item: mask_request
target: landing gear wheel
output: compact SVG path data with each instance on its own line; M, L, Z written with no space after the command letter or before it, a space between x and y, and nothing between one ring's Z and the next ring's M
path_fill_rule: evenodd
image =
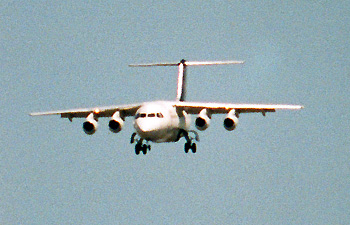
M191 148L191 143L187 142L186 142L184 146L184 149L185 153L188 153L190 148Z
M147 154L147 150L148 146L145 144L143 145L142 146L142 151L145 156Z
M135 154L138 155L140 154L141 148L142 147L141 144L136 144L135 147Z
M196 143L192 143L191 148L192 152L195 153L196 153L197 147L196 148Z

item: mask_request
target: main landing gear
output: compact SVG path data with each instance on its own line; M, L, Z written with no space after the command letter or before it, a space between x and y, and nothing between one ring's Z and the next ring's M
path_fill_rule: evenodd
M186 142L184 146L184 149L185 153L188 153L191 148L191 150L194 154L195 152L196 154L197 146L196 148L196 143Z
M144 155L148 154L146 153L151 150L151 146L147 144L143 144L143 139L141 138L138 140L135 139L135 138L137 134L135 133L133 133L131 137L130 143L132 144L133 143L136 141L137 141L137 144L135 146L135 154L138 155L140 154L141 151Z
M139 155L141 151L144 155L148 154L146 153L151 150L151 146L146 144L138 143L135 146L135 151L136 155Z
M190 149L193 152L191 153L196 153L197 149L196 143L191 142L194 140L199 141L199 136L197 132L195 131L191 131L181 130L179 135L185 137L186 141L185 146L184 144L184 149L185 153L188 153ZM189 134L190 132L194 134L195 136L194 138L189 136Z

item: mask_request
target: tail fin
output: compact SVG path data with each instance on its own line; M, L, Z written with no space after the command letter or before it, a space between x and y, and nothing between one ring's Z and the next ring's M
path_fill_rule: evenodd
M178 63L163 63L143 64L132 64L128 66L133 67L140 67L161 66L178 66L179 71L178 73L177 92L176 101L185 101L186 93L186 70L187 66L195 66L210 65L214 65L235 64L241 64L245 62L243 61L219 61L199 62L189 62L183 59Z
M177 101L185 101L186 93L186 66L187 68L186 62L183 58L178 65L179 72L178 73L177 90L176 102Z

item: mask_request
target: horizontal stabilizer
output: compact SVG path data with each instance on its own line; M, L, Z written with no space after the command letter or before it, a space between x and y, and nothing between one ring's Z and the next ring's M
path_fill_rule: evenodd
M202 62L198 62L192 61L194 62L188 61L183 60L177 63L158 63L140 64L132 64L128 66L133 67L143 67L162 66L180 66L178 65L183 64L186 66L192 66L211 65L216 65L235 64L242 64L245 62L243 61L212 61Z
M180 64L178 63L152 63L148 64L130 64L129 67L145 67L160 66L177 66Z
M187 62L186 60L185 65L189 66L193 66L210 65L217 65L234 64L242 64L245 62L243 61L216 61L200 62L189 62L191 61Z

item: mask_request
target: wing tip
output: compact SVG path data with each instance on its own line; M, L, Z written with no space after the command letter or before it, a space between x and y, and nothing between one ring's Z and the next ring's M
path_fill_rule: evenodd
M29 116L37 116L42 115L40 113L36 112L34 113L29 113Z
M34 113L29 113L29 116L39 116L54 115L58 115L62 113L52 113L48 112L46 113L36 112Z
M304 106L302 105L296 105L295 104L294 109L299 110L304 109Z

